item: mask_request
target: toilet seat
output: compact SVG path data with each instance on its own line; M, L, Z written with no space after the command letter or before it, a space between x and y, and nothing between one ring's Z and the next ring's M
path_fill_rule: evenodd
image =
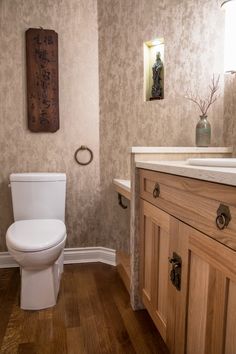
M34 219L32 220L22 220L14 222L7 230L6 238L7 246L18 251L23 252L36 252L45 250L50 248L60 243L65 237L66 231L65 224L61 220L53 219Z

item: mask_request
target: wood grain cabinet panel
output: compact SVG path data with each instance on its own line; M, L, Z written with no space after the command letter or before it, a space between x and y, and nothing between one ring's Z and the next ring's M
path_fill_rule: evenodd
M235 209L236 205L236 188L198 181L156 172L141 170L140 211L140 255L141 259L140 272L140 280L142 299L145 306L149 312L162 336L166 342L171 354L236 354L236 233L235 229L236 221ZM223 230L218 230L210 219L214 218L213 210L220 203L228 205L232 211L232 223ZM180 289L174 285L170 277L170 273L174 266L167 260L176 255L180 257L181 273L181 280ZM161 193L155 197L151 192L158 180Z
M174 312L169 314L170 322L170 326L167 327L170 352L174 354L182 354L186 353L191 354L236 354L236 252L224 246L200 232L177 220L174 228L171 232L170 244L172 249L180 255L182 259L182 286L180 291L174 288L170 280L169 283L169 297Z
M141 287L142 299L151 316L164 340L166 340L167 305L168 272L168 261L169 239L169 234L170 216L166 213L156 208L149 203L141 200L141 229L142 234L141 245L142 251L141 264L142 262L141 270Z
M188 178L150 171L140 169L140 194L141 198L149 202L173 216L177 218L235 250L236 250L236 188L234 187ZM227 228L223 230L219 230L216 225L217 211L221 203L229 207L231 215L231 220ZM153 192L157 182L159 186L159 196L155 198Z

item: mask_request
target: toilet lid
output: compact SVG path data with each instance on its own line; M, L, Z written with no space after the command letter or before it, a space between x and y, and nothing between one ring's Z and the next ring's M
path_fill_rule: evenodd
M36 219L32 220L25 220L17 221L8 228L6 236L7 246L19 251L26 252L41 251L52 247L58 244L64 239L66 232L65 224L61 220L53 219L45 219L41 220Z

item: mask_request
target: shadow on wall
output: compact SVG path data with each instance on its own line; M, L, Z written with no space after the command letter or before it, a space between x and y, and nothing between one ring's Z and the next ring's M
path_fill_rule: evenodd
M1 178L0 187L1 204L5 207L0 211L1 213L0 219L4 221L0 223L0 250L3 251L7 251L7 249L5 239L5 235L6 229L5 231L4 225L8 224L9 226L12 222L13 218L12 206L11 195L11 190L8 186L8 181L7 184L5 178ZM11 211L10 213L7 211Z
M223 125L224 133L223 137L224 139L224 144L227 146L233 146L234 148L234 156L236 156L236 74L226 74L225 77L224 100L224 127Z

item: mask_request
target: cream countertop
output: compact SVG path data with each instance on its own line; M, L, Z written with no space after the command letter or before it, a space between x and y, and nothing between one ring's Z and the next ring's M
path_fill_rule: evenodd
M217 183L229 185L236 186L236 168L224 167L193 166L189 165L186 161L136 161L136 167L165 173L198 179L212 182Z
M182 153L193 154L199 153L202 154L214 154L225 153L229 154L233 152L233 148L231 147L158 147L160 146L154 147L147 147L133 146L128 149L128 153L135 154L161 154L165 153L178 154Z
M118 187L122 188L128 192L132 191L131 190L131 182L130 180L118 179L114 178L116 179L113 179L113 184L117 185Z

